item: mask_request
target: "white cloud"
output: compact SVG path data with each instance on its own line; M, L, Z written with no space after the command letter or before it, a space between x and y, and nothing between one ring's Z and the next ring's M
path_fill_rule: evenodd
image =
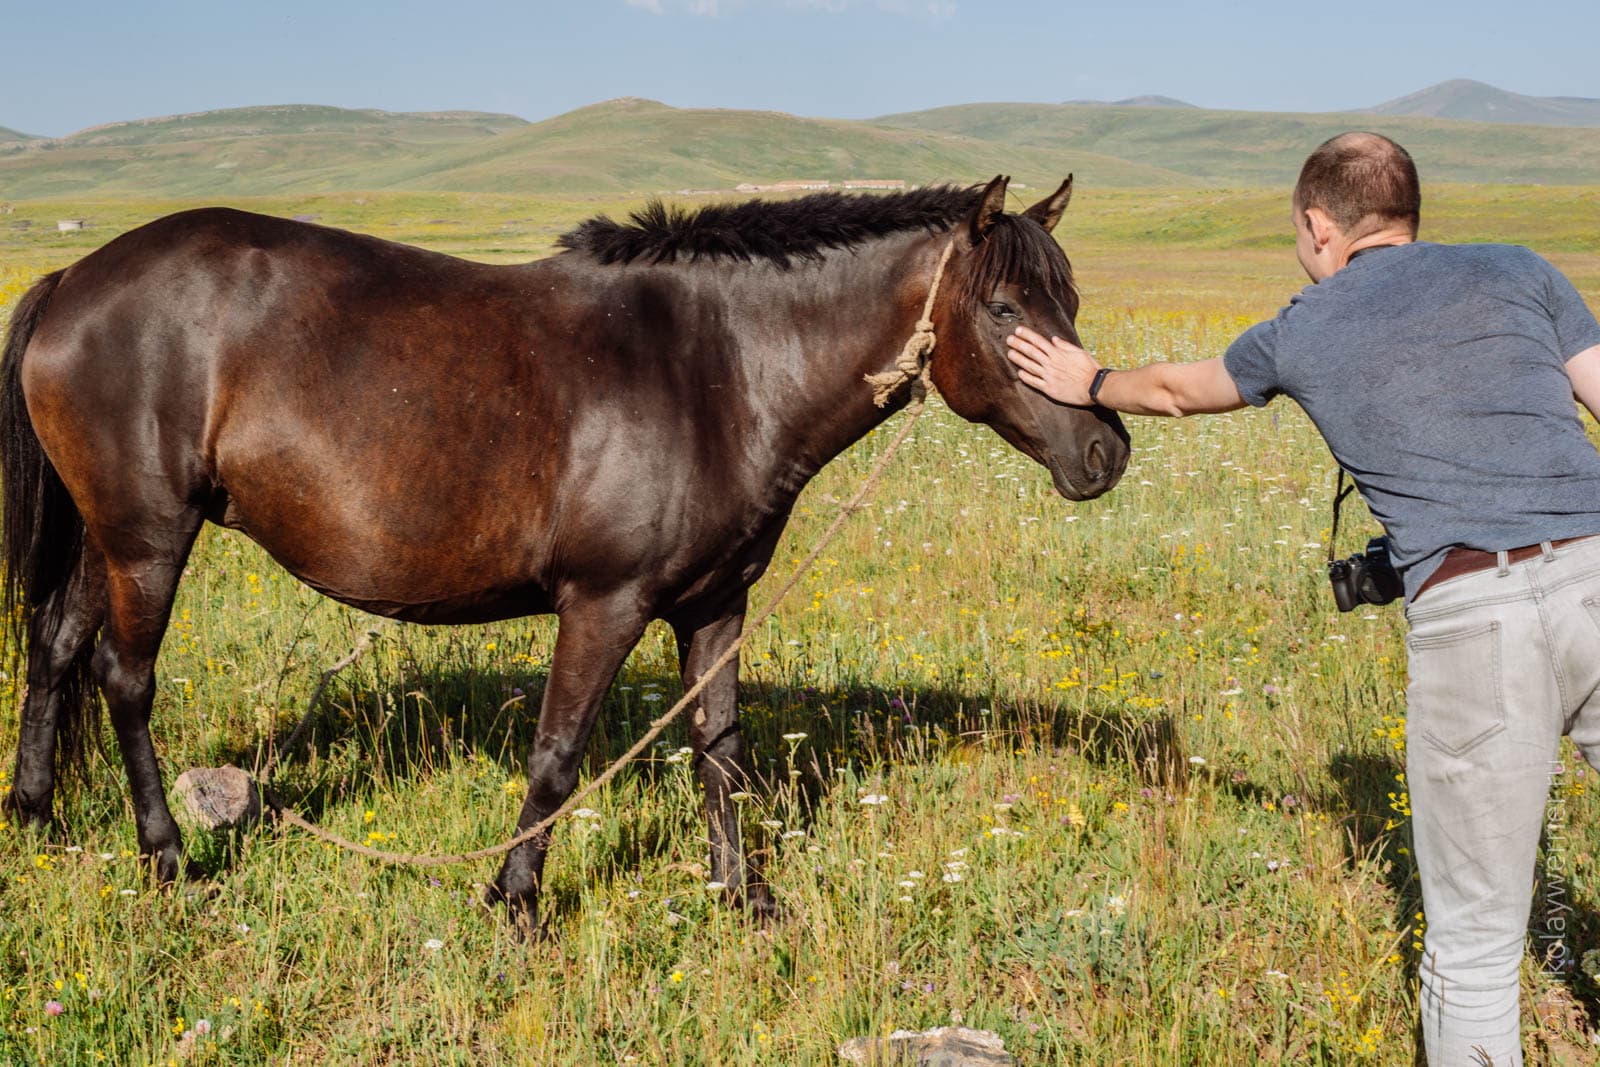
M704 17L715 17L730 14L746 7L767 8L782 8L837 13L868 8L892 14L941 20L951 18L958 8L954 0L624 0L625 4L657 15L680 14Z

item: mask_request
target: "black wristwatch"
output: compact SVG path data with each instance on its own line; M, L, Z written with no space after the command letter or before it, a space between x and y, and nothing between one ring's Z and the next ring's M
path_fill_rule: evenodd
M1096 373L1088 389L1087 394L1091 404L1098 404L1098 394L1102 386L1105 379L1111 371L1111 368L1102 367Z

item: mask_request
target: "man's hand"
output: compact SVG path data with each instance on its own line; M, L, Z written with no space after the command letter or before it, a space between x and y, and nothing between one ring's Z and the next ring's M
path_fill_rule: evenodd
M1098 405L1114 411L1140 415L1176 416L1233 411L1245 405L1221 357L1185 364L1153 363L1112 373L1103 382L1097 398ZM1060 403L1089 407L1088 389L1101 365L1080 347L1057 338L1047 339L1026 327L1020 327L1007 338L1009 359L1018 367L1021 381Z
M1009 359L1018 367L1021 380L1057 402L1080 406L1089 406L1088 388L1100 366L1084 349L1058 338L1046 338L1025 326L1020 326L1007 339Z

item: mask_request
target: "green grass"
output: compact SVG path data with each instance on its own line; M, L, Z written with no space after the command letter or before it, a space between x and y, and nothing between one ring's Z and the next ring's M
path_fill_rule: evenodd
M544 884L559 942L525 947L475 901L494 863L432 871L383 868L289 832L189 841L217 879L211 895L156 890L138 867L127 793L110 734L85 783L60 797L57 838L0 829L0 1062L827 1064L846 1037L960 1022L998 1031L1023 1064L1409 1064L1416 903L1400 770L1404 664L1398 608L1337 614L1321 573L1333 467L1307 419L1285 403L1204 420L1133 422L1137 450L1121 487L1095 503L1065 504L1040 468L936 403L879 493L748 650L740 705L764 785L744 820L789 917L768 931L719 905L706 885L703 812L677 730L557 834ZM455 851L497 843L510 833L526 782L521 766L555 634L551 619L481 627L398 627L332 685L307 749L284 770L283 793L325 826L402 851ZM298 585L241 536L208 529L194 555L160 665L155 727L166 771L254 758L269 729L296 719L321 669L351 648L365 620ZM1241 323L1272 308L1299 285L1288 249L1251 243L1275 209L1265 194L1221 192L1210 228L1151 240L1147 231L1183 213L1164 193L1081 197L1067 237L1086 288L1083 331L1103 353L1216 356ZM1441 231L1582 243L1581 201L1553 191L1443 190L1429 219ZM502 200L369 197L318 202L329 220L433 242L425 217L447 203L466 223L446 238L465 251L539 246L540 232L501 239ZM670 633L649 631L609 695L584 776L595 775L679 694ZM1586 1063L1596 988L1548 978L1529 960L1524 991L1552 1023L1527 1037L1533 1063ZM756 601L778 586L882 448L892 423L827 468L805 494ZM1566 777L1569 893L1579 915L1574 948L1600 948L1595 775ZM158 204L98 205L107 231L0 246L1 298ZM522 209L554 230L606 204L545 202ZM1592 250L1563 252L1591 303L1600 298ZM1358 507L1338 548L1350 552L1367 533ZM0 718L0 752L15 750L15 721ZM23 204L17 210L49 218L59 205Z

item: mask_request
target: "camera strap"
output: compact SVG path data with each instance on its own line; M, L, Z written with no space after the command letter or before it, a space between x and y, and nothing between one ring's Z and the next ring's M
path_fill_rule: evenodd
M1333 502L1333 515L1328 547L1328 563L1332 564L1335 560L1335 548L1342 504L1345 499L1356 487L1352 479L1351 485L1345 486L1346 473L1341 464L1339 470L1335 496Z

